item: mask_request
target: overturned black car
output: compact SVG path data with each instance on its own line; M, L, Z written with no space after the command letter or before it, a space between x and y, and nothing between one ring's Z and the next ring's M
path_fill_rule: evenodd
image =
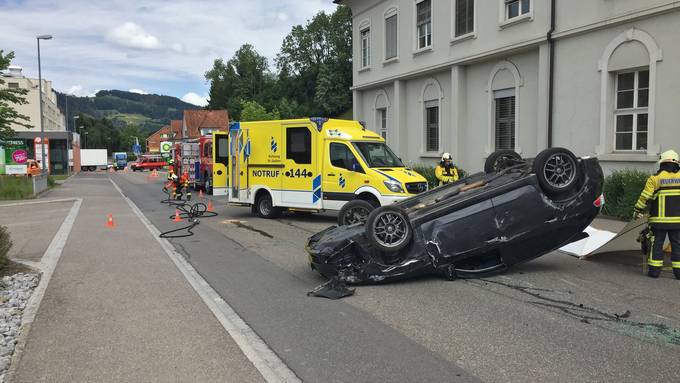
M604 201L602 194L603 174L597 158L578 158L567 149L552 148L539 153L535 159L523 159L514 151L498 151L489 156L485 164L485 172L472 175L455 183L433 189L389 206L380 207L371 212L365 224L331 227L314 235L308 240L307 247L312 268L329 278L335 278L348 283L366 283L386 281L426 274L439 274L451 279L483 276L503 271L513 265L533 259L587 236L583 231L598 214Z

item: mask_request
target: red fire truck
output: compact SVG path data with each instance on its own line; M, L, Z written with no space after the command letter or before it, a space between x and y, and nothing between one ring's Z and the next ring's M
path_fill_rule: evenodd
M181 175L186 171L189 177L189 182L196 191L200 189L212 194L212 136L203 136L197 139L189 139L178 142L173 146L172 153L176 168L177 174Z

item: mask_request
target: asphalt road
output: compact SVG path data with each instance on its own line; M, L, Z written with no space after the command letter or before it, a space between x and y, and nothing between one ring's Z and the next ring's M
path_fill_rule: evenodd
M390 284L358 287L354 296L338 301L306 297L306 292L325 281L309 268L304 246L306 237L336 222L333 214L311 215L287 215L273 221L252 217L248 208L226 207L223 199L213 198L219 217L203 219L192 237L173 240L175 246L203 276L299 377L308 382L358 381L414 381L559 382L601 381L634 382L642 381L675 382L680 381L680 371L671 363L680 356L680 282L667 277L656 280L643 277L638 266L605 259L582 261L560 253L553 253L518 267L503 275L479 280L449 282L435 277ZM161 231L179 227L167 218L175 211L159 202L163 197L160 179L150 179L147 173L120 173L110 176Z

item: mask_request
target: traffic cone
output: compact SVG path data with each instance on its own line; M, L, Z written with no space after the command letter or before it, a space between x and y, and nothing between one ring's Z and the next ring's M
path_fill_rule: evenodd
M204 195L202 190L199 190L199 198L202 199L204 198Z
M127 166L123 168L124 173L127 173L128 171L128 167Z
M211 198L210 200L209 198L207 206L207 210L208 212L212 212L213 210L213 206Z
M176 209L175 216L173 221L176 222L182 222L182 218L180 217L180 213L178 209Z
M153 169L151 173L151 177L154 178L158 177L158 171L155 169Z
M114 228L115 226L115 224L111 213L109 213L107 217L107 221L106 226L110 228Z

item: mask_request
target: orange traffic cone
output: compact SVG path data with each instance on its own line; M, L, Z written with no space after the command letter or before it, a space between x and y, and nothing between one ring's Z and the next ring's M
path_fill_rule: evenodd
M182 222L182 217L181 219L179 210L176 209L175 216L173 221L176 222Z
M151 177L155 178L158 177L158 171L155 169L153 169L151 173Z
M204 198L204 195L202 190L199 190L199 198L202 199Z
M111 213L109 213L107 217L107 221L106 226L110 228L116 227Z
M210 199L208 199L207 210L208 212L212 212L213 211L213 207L212 200Z

